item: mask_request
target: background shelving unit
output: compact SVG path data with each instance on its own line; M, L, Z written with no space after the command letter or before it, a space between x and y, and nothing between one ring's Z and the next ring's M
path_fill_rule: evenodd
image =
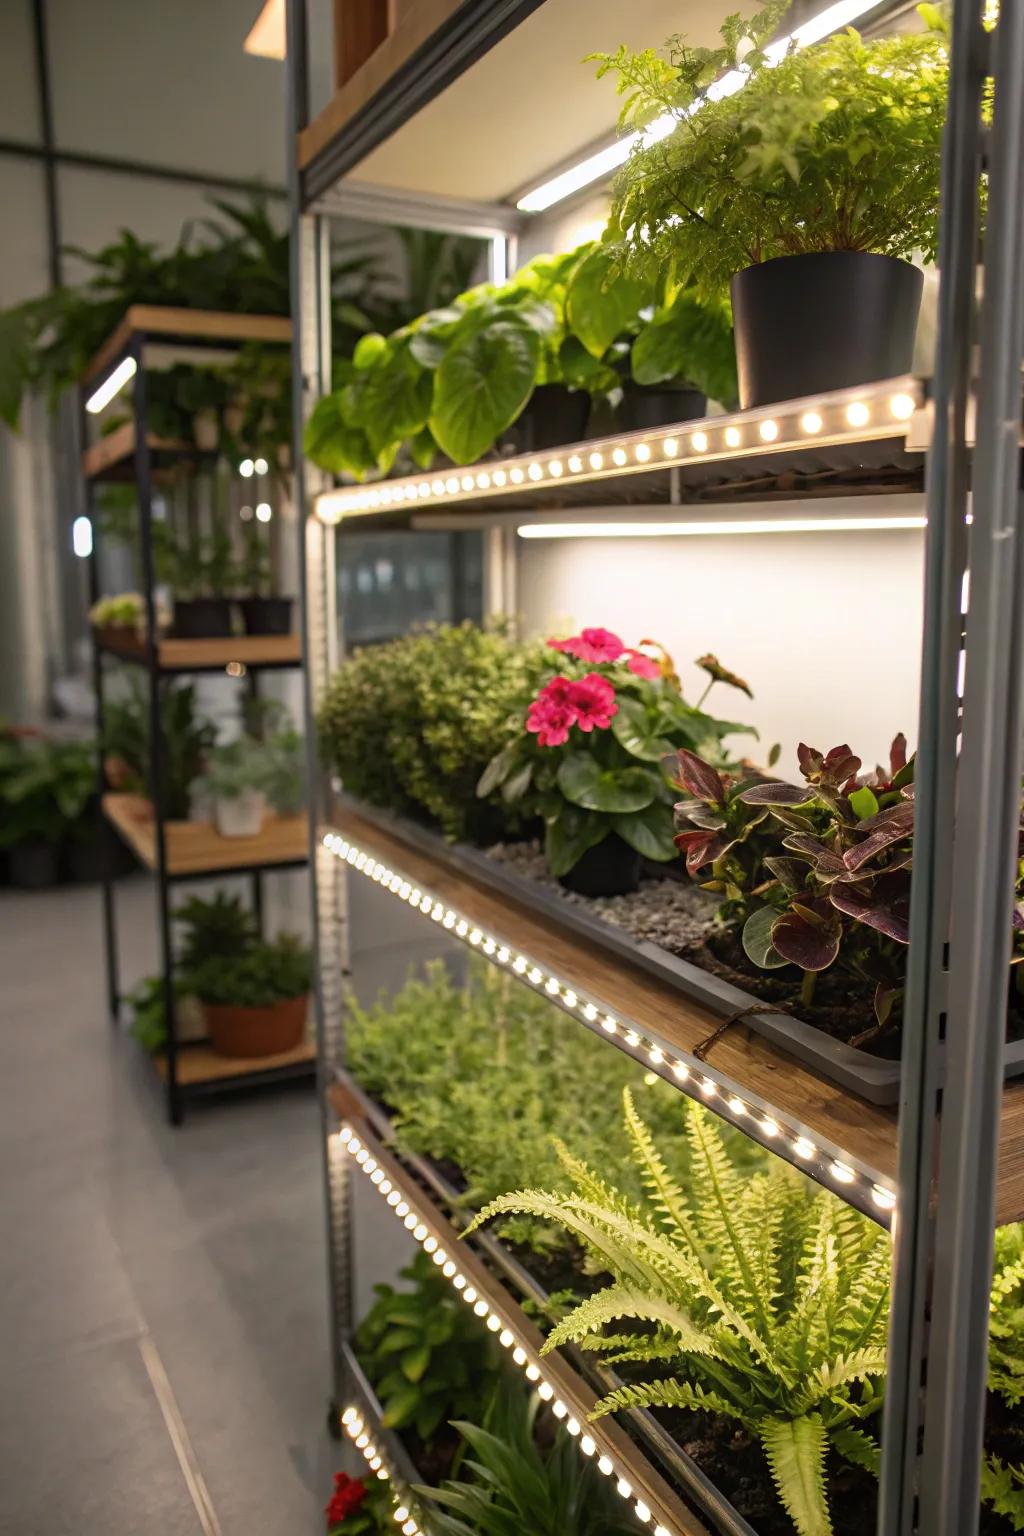
M188 443L154 435L148 428L147 370L157 353L162 363L212 358L249 341L289 345L292 322L279 316L239 315L134 305L87 366L79 386L82 427L81 469L85 505L95 529L90 564L90 600L100 597L95 507L95 486L115 480L135 486L146 620L144 636L93 629L92 646L104 849L102 889L106 972L110 1017L117 1024L121 1010L116 913L110 838L120 837L155 878L167 1045L154 1059L172 1125L182 1123L186 1101L200 1094L312 1077L316 1050L308 1040L284 1055L245 1061L219 1057L201 1042L180 1043L176 1015L171 897L176 882L234 875L249 879L253 909L262 925L264 873L304 867L308 851L308 816L268 817L258 836L225 839L209 824L167 820L161 813L165 746L161 726L161 690L166 679L193 674L219 674L245 681L250 697L258 697L260 673L303 667L299 634L195 639L164 638L159 633L152 529L154 491L167 467L213 460ZM107 784L103 752L105 659L143 669L148 680L149 797L112 792ZM131 419L90 443L85 403L126 364L125 382L131 381Z
M349 903L365 878L409 911L426 936L442 931L545 994L581 1027L591 1029L893 1231L895 1269L879 1518L879 1536L966 1536L976 1528L993 1224L1024 1218L1024 1084L1003 1085L1003 985L1017 832L1022 668L1017 646L1022 584L1008 549L1019 546L1019 431L1022 334L1021 236L1011 219L1024 158L1017 134L1024 38L1020 16L982 37L978 0L957 0L947 149L938 348L933 377L892 379L867 389L561 448L493 463L356 487L333 487L307 465L300 472L306 566L307 697L312 707L343 652L333 579L337 528L479 528L488 542L488 591L502 600L515 591L511 534L517 525L592 523L690 522L714 503L801 501L826 526L835 495L926 493L926 513L908 501L908 517L927 529L915 873L900 1113L831 1086L766 1041L733 1030L705 1058L694 1052L718 1020L611 952L528 910L443 852L335 795L321 777L312 855L320 975L318 1041L327 1194L336 1406L346 1403L353 1313L352 1168L360 1168L460 1292L470 1288L525 1375L585 1411L586 1390L562 1356L538 1362L482 1240L454 1243L443 1181L388 1145L388 1127L344 1072L345 983L349 970ZM330 384L330 341L320 301L330 218L376 203L411 222L490 233L493 271L509 270L528 223L505 199L481 196L481 183L536 103L545 24L560 0L435 7L430 31L386 58L309 121L304 5L290 0L289 23L297 337L296 414L299 423ZM638 1501L638 1529L750 1533L713 1487L665 1469L656 1448L625 1433L604 1451ZM996 78L979 388L971 377L980 96L986 73ZM431 166L431 136L499 79L504 110L480 119L480 133L453 141L442 172ZM971 609L962 613L963 575L970 569ZM813 432L800 426L808 408L820 420Z

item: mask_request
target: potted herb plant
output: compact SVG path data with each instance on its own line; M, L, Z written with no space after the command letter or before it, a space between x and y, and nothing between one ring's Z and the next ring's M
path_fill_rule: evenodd
M143 598L133 591L98 599L89 610L89 619L100 639L115 642L120 639L134 638L142 632L145 622L145 608Z
M659 764L665 741L702 740L717 757L724 757L721 744L726 735L751 728L716 719L684 701L669 657L655 660L641 650L625 646L619 636L603 628L586 628L577 636L547 643L562 656L562 664L532 700L518 735L493 758L479 781L477 793L485 796L499 789L507 804L544 819L545 854L550 872L570 889L591 896L621 894L638 888L642 858L667 863L674 855L672 817Z
M910 262L919 254L934 261L937 240L941 146L948 82L947 43L932 6L922 8L933 24L927 33L864 40L851 28L805 48L768 43L786 6L773 3L748 20L737 14L725 20L720 48L695 48L674 37L664 52L596 54L601 74L616 73L625 102L619 126L634 131L657 121L659 134L642 136L616 181L607 238L623 273L652 277L668 269L693 282L698 298L715 300L731 289L741 406L749 407L900 374L911 367L922 276ZM744 79L731 93L715 88L721 74L739 69Z
M245 525L243 551L238 570L240 591L244 594L238 600L246 634L253 635L290 634L292 625L293 598L271 595L272 577L269 538L265 529L258 523L251 522Z
M220 835L226 837L256 837L261 830L267 809L267 764L261 744L243 736L231 742L216 746L211 753L200 787L212 798L214 822Z
M173 632L177 638L210 638L228 636L232 633L231 601L228 595L235 583L235 571L230 538L225 528L218 524L205 537L191 527L184 540L178 540L170 529L160 535L158 546L161 574L169 580L174 592ZM155 524L154 528L164 529L167 525Z
M271 735L264 745L267 798L274 812L281 816L297 816L304 806L306 795L306 763L304 737L293 728L287 727Z
M310 952L296 936L281 934L272 942L255 941L229 954L213 955L190 974L189 985L201 1001L211 1044L216 1053L233 1058L251 1058L275 1055L292 1049L301 1042L307 1015L312 972Z

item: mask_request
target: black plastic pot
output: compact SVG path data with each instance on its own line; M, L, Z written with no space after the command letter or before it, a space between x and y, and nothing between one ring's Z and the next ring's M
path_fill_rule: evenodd
M671 425L677 422L698 419L707 414L707 397L697 389L687 387L673 388L666 384L643 386L627 380L623 386L622 399L616 414L616 428L624 431L653 429Z
M641 856L613 832L596 846L589 849L559 882L567 889L582 895L592 897L622 895L635 891L639 886L642 863Z
M746 268L733 277L731 287L740 405L744 409L896 376L911 370L923 279L921 271L896 258L864 252L833 251L778 258Z
M232 632L231 619L231 605L228 598L206 597L189 600L174 599L174 635L179 638L213 638L229 636Z
M55 886L59 879L59 850L58 845L39 840L30 840L11 846L8 852L8 872L11 886L22 889L42 889Z
M291 597L253 597L239 600L246 635L279 635L291 633L293 601Z
M562 385L550 384L536 387L527 405L504 438L515 452L525 453L545 451L583 440L591 399L584 390L571 390Z

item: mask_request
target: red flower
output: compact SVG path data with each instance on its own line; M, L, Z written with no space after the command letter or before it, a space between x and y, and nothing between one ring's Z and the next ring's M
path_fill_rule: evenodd
M629 658L627 665L630 671L639 677L651 680L661 677L661 669L658 663L636 648L627 648L625 653Z
M622 640L612 632L600 627L590 627L582 630L580 635L564 640L548 640L549 647L565 652L590 663L608 663L616 661L622 656L624 649Z
M569 704L575 715L575 722L581 730L588 733L594 729L607 729L618 710L613 686L598 673L590 673L581 681L572 683Z
M567 679L559 677L550 681L531 704L528 712L526 726L528 731L537 734L539 746L555 746L563 744L568 738L569 730L576 717L570 702L572 683Z
M325 1511L329 1527L341 1523L351 1514L356 1512L362 1503L368 1491L362 1480L350 1478L345 1472L340 1472L335 1475L335 1491Z

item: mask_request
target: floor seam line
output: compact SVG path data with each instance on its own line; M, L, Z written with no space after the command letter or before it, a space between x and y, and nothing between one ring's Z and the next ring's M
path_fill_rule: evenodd
M143 1325L138 1338L138 1347L181 1471L200 1522L204 1536L224 1536L207 1485L160 1353L150 1331Z

